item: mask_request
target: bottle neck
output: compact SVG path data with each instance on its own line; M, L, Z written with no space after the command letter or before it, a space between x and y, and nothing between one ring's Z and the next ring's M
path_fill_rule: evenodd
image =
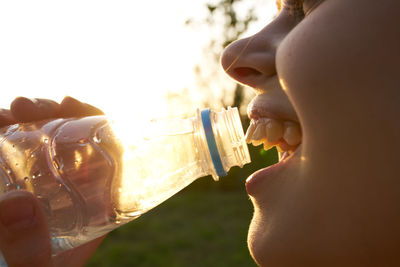
M229 107L226 111L224 108L221 112L215 112L208 110L198 111L195 121L196 123L196 130L198 139L198 143L200 147L199 151L203 151L204 165L205 171L213 176L214 180L218 180L218 177L225 176L231 167L236 166L242 167L245 164L250 162L250 157L247 145L245 141L244 134L239 115L238 109Z

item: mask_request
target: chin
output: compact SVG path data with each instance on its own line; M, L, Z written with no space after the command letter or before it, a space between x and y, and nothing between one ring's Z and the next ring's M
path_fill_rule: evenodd
M308 212L303 209L304 205L298 191L299 171L304 163L301 155L302 147L301 145L298 150L294 153L273 166L258 171L251 176L248 181L247 188L249 195L254 207L254 213L249 228L248 236L247 240L250 253L255 262L260 266L303 266L298 264L304 260L303 256L307 257L297 246L305 247L305 243L301 244L301 237L304 229L307 233L309 229L303 225L302 219L298 217L299 213L304 215ZM293 221L298 219L297 223Z
M269 223L266 221L261 219L262 215L261 217L256 211L250 225L247 240L250 253L253 259L257 265L262 266L283 266L281 265L277 265L277 261L276 256L272 255L274 250L272 246L271 241L268 236L270 231Z
M265 256L263 247L261 243L261 240L265 240L261 237L266 233L262 230L264 229L259 229L260 227L255 217L253 217L253 218L250 225L247 239L249 251L253 259L259 266L263 266L262 262L266 262L264 258L264 256Z

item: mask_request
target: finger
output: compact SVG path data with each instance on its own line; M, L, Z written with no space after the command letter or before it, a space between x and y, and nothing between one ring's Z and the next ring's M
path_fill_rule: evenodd
M26 191L13 191L0 196L0 247L5 259L9 266L39 266L44 267L51 266L51 249L47 223L44 213L35 197L30 193Z
M11 104L10 109L13 116L17 121L24 122L29 122L39 120L41 120L58 117L60 107L58 103L52 100L35 98L33 99L22 97L17 97Z
M63 100L60 105L60 116L63 117L78 117L89 116L100 115L104 115L104 113L99 109L91 105L84 103L81 102L71 97L67 96Z
M13 116L12 115L10 110L6 109L0 109L0 127L17 123L17 122Z

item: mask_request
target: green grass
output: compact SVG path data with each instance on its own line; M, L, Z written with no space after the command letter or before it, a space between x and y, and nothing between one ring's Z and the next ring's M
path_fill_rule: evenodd
M212 189L199 192L191 190L183 191L152 210L133 221L111 232L86 266L193 266L256 266L249 254L246 243L247 232L253 209L247 195L244 190L224 191Z
M213 182L211 177L202 178L197 180L184 190L157 207L133 221L111 232L85 267L119 266L164 267L215 267L256 266L249 254L246 241L248 228L253 211L252 205L244 189L244 179L256 170L277 162L277 153L275 149L265 151L261 148L249 146L252 162L243 168L234 167L229 172L228 176L223 178L218 182Z

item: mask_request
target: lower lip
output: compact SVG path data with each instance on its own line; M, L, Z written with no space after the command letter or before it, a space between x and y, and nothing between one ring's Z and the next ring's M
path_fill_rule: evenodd
M246 186L246 190L249 195L253 195L258 191L260 191L260 184L263 180L272 178L272 177L277 175L280 172L286 167L285 165L289 164L293 159L299 150L297 147L296 151L286 158L275 164L266 168L259 170L254 173L248 178L247 178L245 186Z

